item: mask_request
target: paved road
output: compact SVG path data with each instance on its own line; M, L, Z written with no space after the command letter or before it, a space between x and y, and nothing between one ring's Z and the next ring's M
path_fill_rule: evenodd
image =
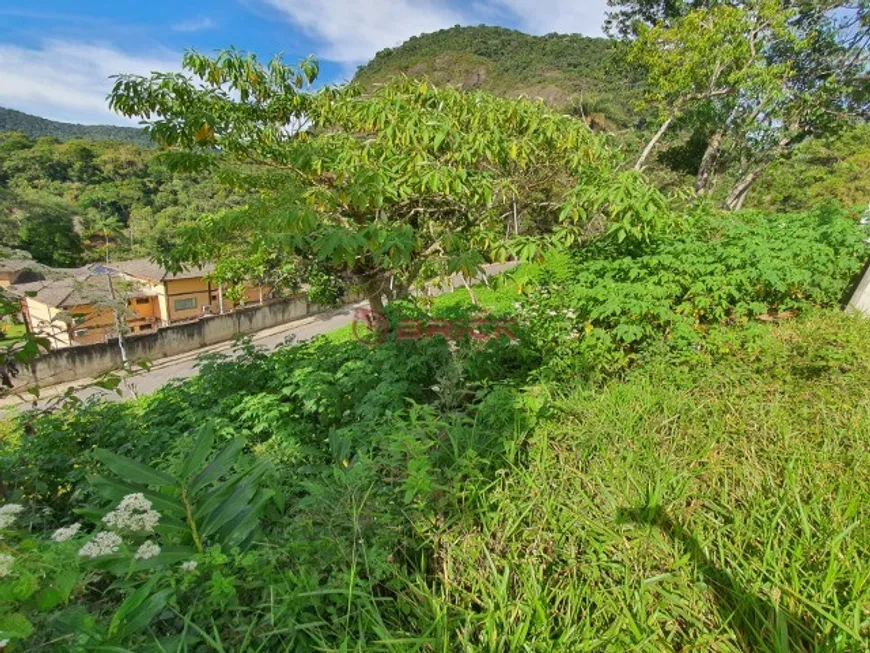
M45 405L53 399L67 392L69 388L83 388L75 395L83 399L98 394L114 400L151 393L171 380L188 378L198 373L197 360L202 354L230 352L234 345L232 340L155 361L148 370L133 374L121 384L121 393L109 392L93 387L94 379L87 378L42 389L40 405ZM357 308L367 307L368 303L362 302L273 327L251 335L253 343L270 351L292 338L298 342L310 340L316 336L328 333L350 323ZM25 394L0 398L0 409L21 405L32 402L32 397Z
M82 399L102 393L108 399L118 399L151 393L171 380L188 378L198 373L197 358L203 354L229 352L234 344L229 341L155 361L149 370L134 374L123 382L120 395L92 387L94 379L82 379L41 389L40 405L45 406L54 398L62 395L70 389L83 388L74 394ZM367 302L362 302L273 327L253 334L252 341L259 346L271 351L291 337L298 342L307 341L318 335L328 333L352 322L356 308L368 307ZM33 398L28 394L8 396L0 399L0 410L31 403ZM497 274L516 265L508 264L485 266L489 275ZM461 288L461 280L453 279L453 284Z

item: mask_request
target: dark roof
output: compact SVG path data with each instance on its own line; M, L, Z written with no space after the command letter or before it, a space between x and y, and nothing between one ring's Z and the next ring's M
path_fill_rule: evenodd
M47 305L58 308L67 308L111 300L111 294L108 283L109 275L103 274L86 274L79 276L71 276L62 278L11 285L8 289L17 295L24 297L29 296ZM148 296L149 292L137 285L132 291L124 290L125 294L132 296ZM120 290L116 285L116 293Z
M0 259L0 272L18 271L29 269L37 270L45 267L31 259L20 259L8 258L6 259Z
M167 280L199 278L204 276L214 270L214 264L208 264L201 266L189 267L178 273L171 273L160 265L144 258L109 263L107 267L137 278L152 281L163 281Z

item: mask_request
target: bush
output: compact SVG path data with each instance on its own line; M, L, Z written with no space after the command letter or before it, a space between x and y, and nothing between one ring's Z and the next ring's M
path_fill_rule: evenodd
M660 236L642 253L630 257L608 240L573 252L554 254L546 264L525 273L517 282L530 285L526 298L518 307L529 340L547 361L547 372L554 375L573 374L599 376L622 370L639 361L652 348L664 347L675 352L684 352L704 346L704 335L712 324L742 324L754 319L773 319L781 315L791 315L810 306L839 306L845 293L867 256L866 235L853 216L829 205L807 215L771 216L749 212L737 215L702 214L675 234Z

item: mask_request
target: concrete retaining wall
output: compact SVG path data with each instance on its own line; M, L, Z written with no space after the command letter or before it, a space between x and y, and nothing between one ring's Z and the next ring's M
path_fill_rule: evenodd
M129 335L125 340L128 357L131 361L150 361L191 351L229 340L238 335L248 334L296 320L319 311L320 307L308 303L305 294L289 299L276 301L265 305L240 308L231 313L206 317L196 321L168 326L150 334ZM106 343L65 348L49 352L21 370L15 382L16 389L35 385L46 386L88 377L92 378L121 367L122 363L117 340Z
M864 273L849 302L847 308L848 311L859 311L870 318L870 261L865 266Z

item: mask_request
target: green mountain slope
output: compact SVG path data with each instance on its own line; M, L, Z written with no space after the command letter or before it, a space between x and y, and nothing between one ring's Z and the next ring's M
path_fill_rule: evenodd
M93 140L114 140L134 143L141 146L150 146L150 140L143 130L137 128L108 125L84 125L54 121L24 113L16 110L0 107L0 132L19 132L31 138L37 138L45 136L51 136L63 141L75 138L83 138Z
M354 79L367 87L400 74L416 77L426 76L435 84L456 86L467 89L480 89L507 97L527 96L542 99L552 106L584 116L592 125L604 128L621 128L635 125L639 119L631 108L639 92L639 81L615 64L613 42L600 38L558 34L535 36L499 27L457 27L411 38L396 48L381 51L367 64L359 68Z

